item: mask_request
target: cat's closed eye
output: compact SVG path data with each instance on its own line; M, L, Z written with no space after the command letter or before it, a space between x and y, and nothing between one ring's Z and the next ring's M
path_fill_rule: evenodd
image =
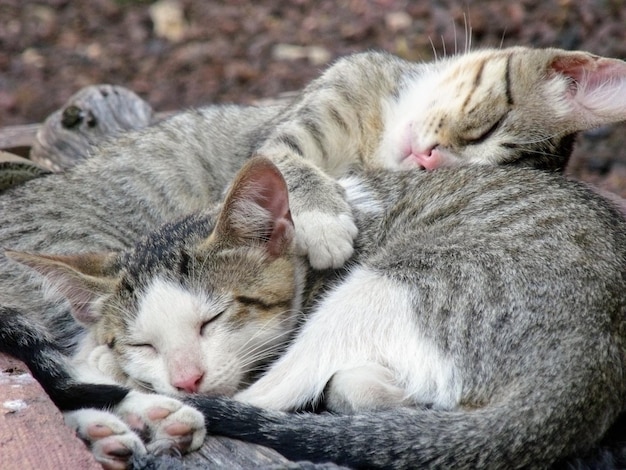
M504 116L494 122L491 126L487 127L485 126L479 127L469 131L462 139L463 145L475 145L479 144L483 142L493 135L497 129L501 126L504 120Z
M157 352L156 348L153 344L149 343L134 343L132 344L128 344L128 347L147 350L145 351L149 352Z
M201 323L200 328L200 334L203 335L205 334L205 331L208 326L220 317L226 312L226 308L209 319Z

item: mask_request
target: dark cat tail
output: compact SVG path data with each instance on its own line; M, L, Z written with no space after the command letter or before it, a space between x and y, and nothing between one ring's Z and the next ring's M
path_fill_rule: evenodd
M520 397L474 410L445 410L400 408L392 410L351 415L288 413L265 410L224 398L212 398L197 396L185 400L191 405L201 410L206 417L208 433L227 436L270 447L292 460L306 460L314 462L332 462L354 468L380 468L391 469L436 468L472 469L479 468L546 468L568 455L579 453L596 445L594 436L598 433L598 422L606 422L609 418L598 411L595 423L587 415L570 418L568 412L556 417L553 403L529 401Z
M579 455L567 458L553 466L551 470L621 470L626 469L626 412L623 412L605 435L599 445Z
M46 332L29 322L27 318L15 309L0 306L0 352L13 356L26 364L35 378L60 410L67 411L83 408L97 408L102 409L114 406L126 396L129 390L123 387L112 385L80 383L76 381L72 375L70 367L60 349L53 341L48 338Z

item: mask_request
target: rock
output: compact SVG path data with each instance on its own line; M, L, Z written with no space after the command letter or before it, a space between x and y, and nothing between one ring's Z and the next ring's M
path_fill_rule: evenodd
M179 42L185 37L185 31L189 28L185 20L183 10L179 2L174 0L159 0L149 7L149 11L154 27L154 31L157 36L164 38L172 42Z

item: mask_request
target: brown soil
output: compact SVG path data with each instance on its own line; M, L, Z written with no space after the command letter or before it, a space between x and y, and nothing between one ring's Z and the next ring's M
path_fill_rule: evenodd
M369 49L383 49L412 60L430 60L435 49L439 54L465 48L466 24L471 25L472 48L515 44L582 49L610 57L626 58L626 3L622 0L566 0L474 1L347 0L339 2L328 0L172 1L167 14L154 13L154 2L135 0L1 0L0 5L0 127L41 121L83 86L99 83L119 84L136 91L158 111L181 109L210 103L231 102L246 103L298 89L320 73L326 64L342 54ZM569 171L626 197L626 128L624 124L587 132L581 140ZM169 24L162 26L163 15Z

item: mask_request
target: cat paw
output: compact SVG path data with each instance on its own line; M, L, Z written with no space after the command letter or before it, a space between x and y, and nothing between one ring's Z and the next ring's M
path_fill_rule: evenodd
M196 450L201 446L206 435L204 416L197 410L182 403L178 400L161 395L131 392L118 407L118 412L130 426L144 436L147 443L147 450L152 453L184 453Z
M324 400L326 408L331 411L343 414L355 414L361 412L387 409L412 405L411 400L407 398L406 391L397 385L392 371L381 365L373 363L351 368L339 370L331 378L325 387Z
M353 252L353 243L358 231L351 214L347 213L336 215L316 210L306 210L293 216L294 223L296 230L296 248L299 254L308 255L311 266L316 269L339 268L349 259Z
M82 409L64 413L65 422L70 428L74 429L77 435L87 444L95 458L106 470L122 470L126 469L130 460L133 456L146 454L147 450L139 436L125 423L118 417L109 412L92 409Z

